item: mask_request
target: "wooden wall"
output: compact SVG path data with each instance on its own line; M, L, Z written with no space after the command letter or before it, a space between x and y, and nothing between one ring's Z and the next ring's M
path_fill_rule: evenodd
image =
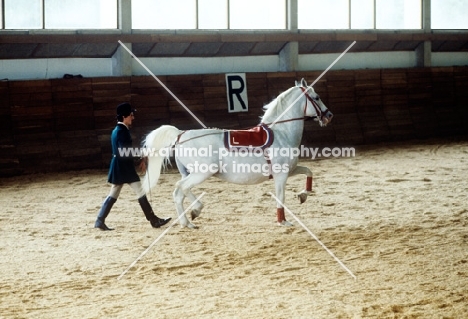
M132 130L136 147L145 134L163 124L171 124L181 129L200 128L199 124L150 76L135 77L83 78L24 81L0 81L0 116L4 119L0 129L0 176L9 176L26 172L49 171L107 167L111 156L110 143L110 134L115 124L115 106L124 101L130 101L137 110L135 126ZM426 68L330 71L313 87L336 117L331 125L323 129L312 121L307 121L302 144L328 146L342 145L349 146L388 141L466 134L468 126L468 67L450 67L446 68ZM288 73L247 73L249 113L227 113L225 74L166 76L159 77L206 126L232 129L249 127L257 124L263 112L262 107L281 92L294 85L294 81L304 78L311 84L321 72L292 72Z

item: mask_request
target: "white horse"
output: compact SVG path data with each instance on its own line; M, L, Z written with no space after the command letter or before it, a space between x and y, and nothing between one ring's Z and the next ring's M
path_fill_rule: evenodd
M244 148L237 146L235 131L231 131L219 129L199 129L182 131L173 126L165 125L153 131L146 136L144 146L151 151L152 156L148 156L147 171L142 183L147 192L157 184L161 169L169 161L169 156L173 154L179 171L183 177L177 183L173 195L181 227L197 228L187 218L184 213L183 201L187 196L193 203L197 198L190 190L195 186L214 176L231 183L242 184L258 184L273 178L275 185L276 196L279 201L277 205L277 220L280 225L292 226L285 218L283 203L285 199L285 185L289 176L303 174L307 176L306 187L298 196L302 204L312 191L312 173L309 168L297 165L299 156L299 147L303 132L305 117L315 117L322 127L329 123L333 116L312 88L303 79L298 84L282 93L275 99L264 107L265 112L256 130L269 139L264 146L246 144ZM191 212L192 220L199 216L203 207L202 203L197 201L194 205ZM232 133L231 143L233 147L227 149L225 141L229 138L228 133Z

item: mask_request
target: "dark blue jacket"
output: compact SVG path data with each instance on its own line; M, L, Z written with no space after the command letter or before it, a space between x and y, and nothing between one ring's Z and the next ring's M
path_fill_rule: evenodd
M110 165L108 176L108 182L117 185L136 182L141 180L140 179L135 169L132 153L127 156L122 156L118 149L131 148L132 146L132 140L129 129L124 124L118 123L111 135L112 152L113 156Z

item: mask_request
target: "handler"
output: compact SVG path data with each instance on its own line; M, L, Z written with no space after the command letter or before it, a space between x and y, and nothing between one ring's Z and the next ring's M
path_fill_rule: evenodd
M124 184L129 184L136 193L139 203L144 213L146 218L154 228L158 228L169 222L171 218L161 219L155 215L142 187L140 179L135 169L133 158L132 156L122 157L119 152L119 148L132 148L132 139L129 130L134 119L134 110L129 103L123 103L117 106L117 125L113 131L111 136L112 152L113 156L110 166L108 176L108 182L111 183L111 189L109 194L105 200L98 214L94 227L105 231L114 230L106 226L105 220L117 199Z

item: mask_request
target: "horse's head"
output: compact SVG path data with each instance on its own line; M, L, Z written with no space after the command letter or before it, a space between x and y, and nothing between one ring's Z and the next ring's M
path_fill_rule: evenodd
M318 95L310 85L309 87L304 79L303 79L299 82L296 81L296 87L298 87L302 90L304 97L305 95L306 101L304 111L304 116L313 117L319 122L320 126L325 126L332 121L333 115L328 109Z

